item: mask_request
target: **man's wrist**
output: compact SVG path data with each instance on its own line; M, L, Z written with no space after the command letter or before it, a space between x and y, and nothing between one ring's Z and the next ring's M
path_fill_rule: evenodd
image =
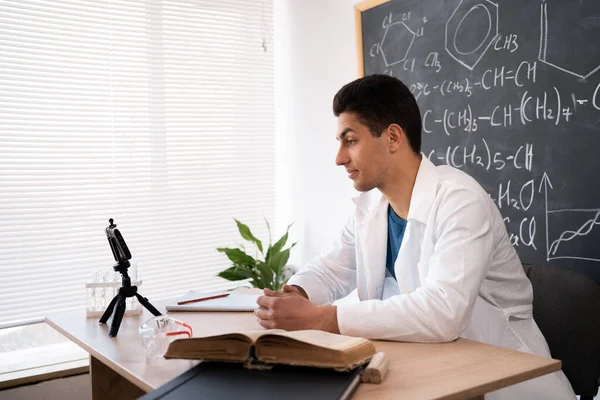
M319 317L318 325L318 329L329 332L339 334L340 332L338 323L337 318L337 306L328 305L326 306L319 306L320 313L318 313Z
M300 286L292 284L291 286L295 287L299 292L301 295L307 299L309 299L309 298L305 290Z

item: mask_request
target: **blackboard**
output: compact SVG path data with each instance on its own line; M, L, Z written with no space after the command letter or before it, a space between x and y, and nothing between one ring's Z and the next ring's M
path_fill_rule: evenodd
M600 41L600 0L398 0L363 3L356 6L359 73L366 75L384 73L397 77L410 87L420 107L423 120L423 152L436 164L448 164L463 170L476 179L490 195L504 217L511 240L523 262L557 266L585 273L600 283Z

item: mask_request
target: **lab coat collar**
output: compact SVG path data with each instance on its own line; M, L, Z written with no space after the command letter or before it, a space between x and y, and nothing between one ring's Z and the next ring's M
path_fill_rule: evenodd
M388 201L378 189L374 189L367 192L364 192L357 196L352 199L356 206L359 212L363 214L365 221L373 218L378 211L384 208L387 210Z
M434 164L422 152L421 157L421 162L417 174L411 197L408 216L408 220L416 220L425 224L429 216L437 188L439 177ZM368 219L373 216L380 210L387 210L388 201L377 188L370 191L362 193L352 199L359 211Z

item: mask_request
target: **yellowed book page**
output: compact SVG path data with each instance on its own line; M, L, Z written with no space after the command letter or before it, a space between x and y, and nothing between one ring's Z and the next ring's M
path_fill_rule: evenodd
M169 344L165 358L207 359L214 360L234 360L243 361L247 359L249 354L249 349L253 342L253 339L244 334L237 333L212 336L187 338L178 339Z
M286 333L286 331L279 329L263 329L259 330L251 330L240 332L237 334L242 334L246 336L255 344L256 340L262 336L270 334L285 336L286 335L281 335Z
M293 331L289 332L281 330L273 330L274 332L265 331L260 337L270 333L274 333L280 336L291 338L311 345L340 351L344 351L358 347L369 342L368 339L340 335L318 330L309 330ZM257 338L253 340L256 341Z
M314 366L346 370L362 364L375 354L375 348L372 342L366 339L333 334L321 331L308 330L306 331L282 332L269 335L262 335L255 342L257 359L265 363L272 363Z

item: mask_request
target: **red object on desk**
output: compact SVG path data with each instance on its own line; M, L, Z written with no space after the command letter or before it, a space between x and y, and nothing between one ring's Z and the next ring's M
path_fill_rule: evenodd
M176 303L179 305L187 304L190 303L203 301L213 299L225 297L229 296L229 293L223 293L221 294L220 294L208 296L198 298L190 299L179 301Z

